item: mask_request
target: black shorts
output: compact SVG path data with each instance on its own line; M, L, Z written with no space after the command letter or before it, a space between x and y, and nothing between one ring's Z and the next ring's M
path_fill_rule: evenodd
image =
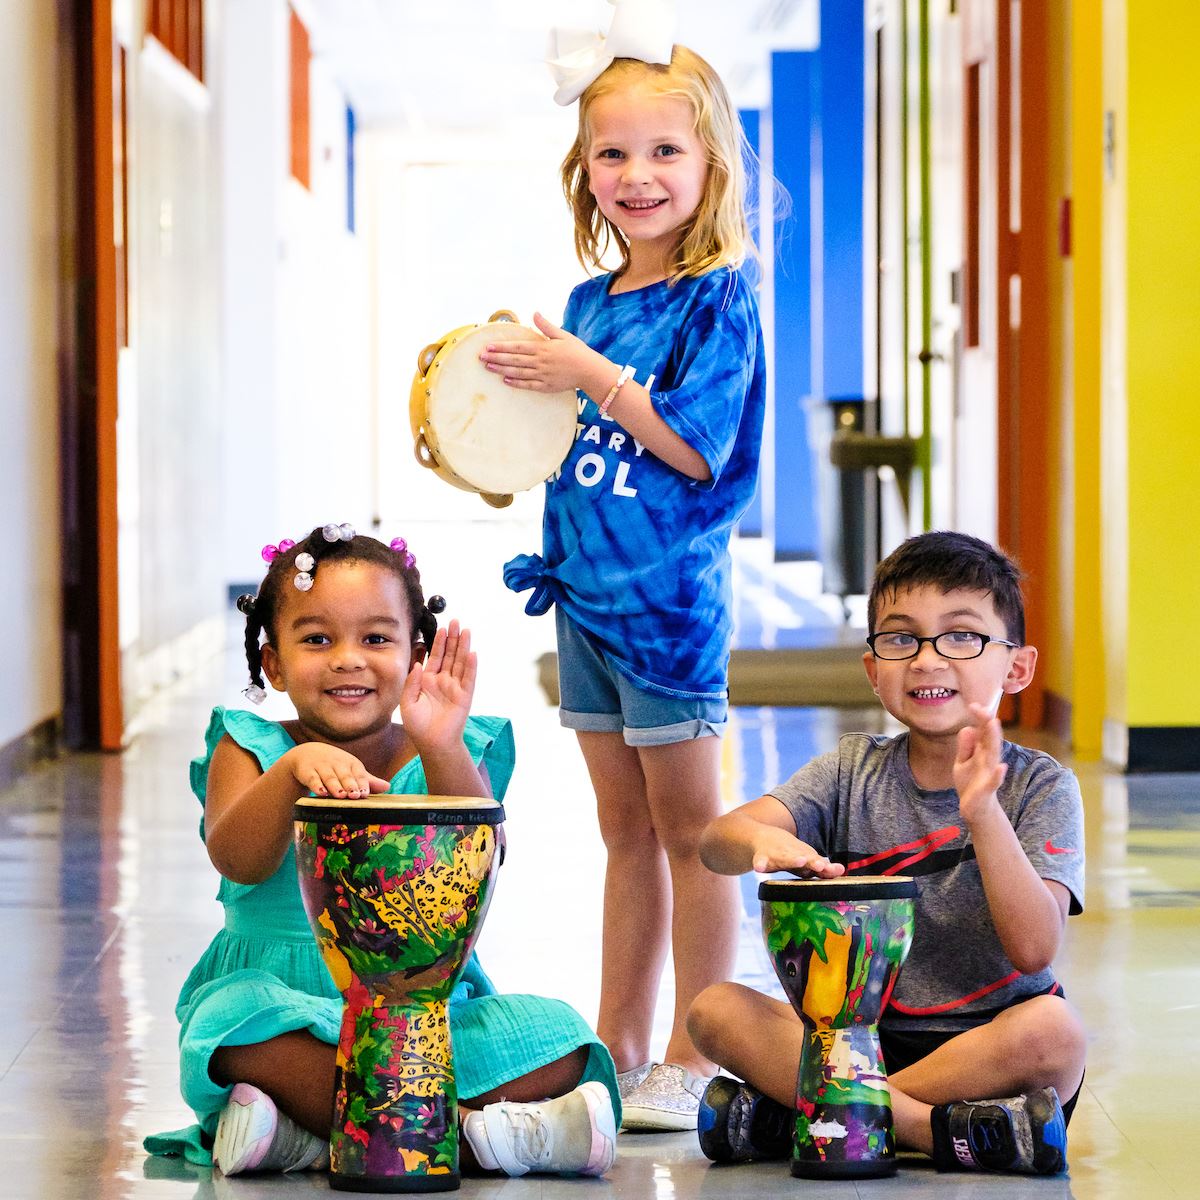
M886 1070L890 1076L921 1060L945 1043L980 1024L987 1024L985 1020L957 1030L898 1029L894 1026L879 1028L880 1039ZM1069 1124L1082 1087L1082 1078L1080 1086L1070 1098L1062 1103L1065 1122ZM1004 1009L997 1009L993 1016Z

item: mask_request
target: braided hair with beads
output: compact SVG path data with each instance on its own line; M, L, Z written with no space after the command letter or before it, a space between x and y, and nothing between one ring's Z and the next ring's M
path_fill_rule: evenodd
M414 558L403 539L395 538L389 546L370 536L355 534L350 526L326 525L315 529L297 544L284 542L278 547L267 547L272 552L267 572L255 595L245 594L237 597L237 609L246 616L245 650L251 684L244 692L256 704L266 696L262 670L262 636L265 632L267 642L275 642L276 621L285 587L294 585L305 591L310 587L317 571L323 563L372 563L385 569L401 580L422 641L426 648L432 646L437 627L436 615L444 611L446 601L440 596L432 596L426 601Z

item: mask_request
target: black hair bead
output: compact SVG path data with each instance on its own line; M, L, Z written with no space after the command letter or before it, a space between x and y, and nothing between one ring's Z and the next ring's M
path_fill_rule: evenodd
M432 595L428 600L425 607L432 613L436 615L442 613L446 607L446 602L443 596L437 595Z
M244 615L249 616L253 614L256 603L256 597L252 594L246 593L238 596L235 603L237 610Z

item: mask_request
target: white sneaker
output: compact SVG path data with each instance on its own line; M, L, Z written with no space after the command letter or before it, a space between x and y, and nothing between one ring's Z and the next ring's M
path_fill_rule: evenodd
M655 1065L642 1084L632 1091L623 1102L622 1129L649 1131L674 1131L696 1129L699 1104L709 1081L693 1075L680 1065L669 1063Z
M270 1097L252 1084L240 1083L234 1086L229 1100L219 1117L212 1154L214 1166L227 1176L249 1171L292 1171L323 1168L328 1165L327 1142L299 1126L285 1114L280 1112Z
M611 1096L602 1083L591 1081L556 1099L530 1104L503 1102L487 1105L480 1111L469 1113L461 1127L479 1165L486 1170L499 1170L511 1177L520 1177L529 1172L599 1176L611 1169L615 1156L616 1128Z

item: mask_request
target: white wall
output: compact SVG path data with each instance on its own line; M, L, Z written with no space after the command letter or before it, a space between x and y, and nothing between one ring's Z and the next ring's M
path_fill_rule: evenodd
M6 166L0 194L0 482L0 510L4 515L3 585L0 589L0 624L5 636L4 688L0 688L0 747L61 710L61 615L59 555L57 341L59 282L56 72L56 10L53 4L5 5L4 33L0 40L0 103L6 118L0 125L0 159Z
M290 177L288 11L285 3L225 5L221 41L223 90L220 96L223 245L222 336L224 371L223 401L225 439L219 503L223 504L222 571L226 583L257 581L264 568L258 553L264 543L299 537L318 523L347 520L366 530L372 511L372 444L367 277L361 241L346 229L346 100L321 61L314 58L310 75L311 190Z
M224 7L220 43L222 90L215 98L219 121L222 228L221 342L222 348L223 475L213 500L221 514L221 572L226 581L254 579L255 560L248 544L259 533L279 527L281 513L276 494L278 476L284 465L268 450L276 420L278 379L275 346L279 336L275 277L282 249L279 217L288 169L287 113L288 93L286 11L277 4L229 4ZM260 537L259 545L285 537L282 531Z
M371 251L376 328L375 395L379 421L380 509L388 528L419 520L537 520L541 512L542 488L517 496L514 505L499 515L476 495L457 490L415 462L409 419L409 394L420 351L457 327L485 322L495 310L510 309L527 325L536 309L558 323L571 288L586 276L574 255L571 219L559 184L558 167L574 136L574 109L555 112L546 127L527 125L512 139L443 134L431 140L409 133L377 130L362 138L364 227Z

